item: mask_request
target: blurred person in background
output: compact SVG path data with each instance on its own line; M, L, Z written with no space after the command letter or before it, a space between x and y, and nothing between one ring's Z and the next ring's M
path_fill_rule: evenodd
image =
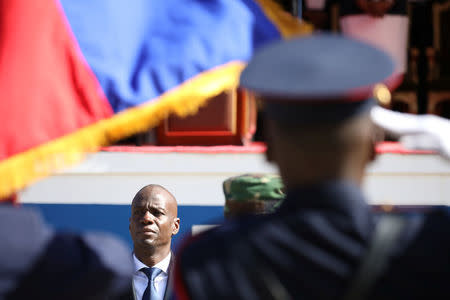
M285 196L283 191L284 187L280 175L262 174L245 174L237 176L231 177L223 181L223 191L225 196L224 215L225 219L232 219L232 218L255 214L262 214L273 213L281 204Z
M395 68L390 80L392 85L397 87L402 83L407 69L408 52L409 20L407 14L407 0L340 0L340 18L339 22L340 28L343 34L370 44L387 52L393 59L395 63Z
M15 205L15 196L0 201L0 299L128 299L132 294L129 283L132 275L132 262L128 249L123 242L108 234L96 233L80 233L58 232L47 226L39 214L33 210Z

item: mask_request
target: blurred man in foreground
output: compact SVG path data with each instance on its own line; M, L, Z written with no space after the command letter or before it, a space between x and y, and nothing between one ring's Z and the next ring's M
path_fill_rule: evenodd
M131 295L130 283L132 272L132 262L127 248L122 242L107 234L93 233L87 233L81 234L56 232L47 226L36 212L30 209L13 206L12 199L4 199L0 204L0 299L128 299Z
M173 266L173 259L171 251L171 241L173 236L177 234L179 230L180 220L177 216L177 203L175 197L167 190L163 186L151 184L144 187L136 194L132 202L129 230L133 241L134 249L133 257L135 264L135 272L133 278L133 288L135 295L135 299L151 300L168 299L171 295L172 291L171 286L171 270Z
M181 299L427 299L441 295L450 296L447 285L450 279L450 215L447 210L436 210L420 218L409 219L384 216L378 221L371 211L361 190L366 165L374 159L375 128L370 118L370 112L375 103L372 91L375 85L387 79L393 73L393 62L386 54L366 44L339 36L322 34L274 44L257 53L241 75L241 85L260 94L265 104L268 135L268 159L277 164L287 190L286 198L276 214L233 222L199 236L185 246L179 255L176 280L177 292ZM377 96L384 95L379 86L375 92Z

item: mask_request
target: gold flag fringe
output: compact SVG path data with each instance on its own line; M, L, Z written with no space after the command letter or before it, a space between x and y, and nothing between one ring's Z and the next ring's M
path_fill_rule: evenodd
M283 38L291 38L312 33L314 27L309 23L305 22L293 16L289 13L283 10L280 5L272 0L255 0L261 7L266 16L270 19L280 32Z
M181 117L196 113L199 108L205 104L207 100L226 90L238 87L239 76L245 64L241 62L232 62L202 73L187 81L157 98L142 105L128 109L109 118L83 128L74 132L13 156L0 162L0 200L22 189L29 184L82 160L86 153L98 151L100 147L113 143L124 138L156 126L170 114L174 113Z

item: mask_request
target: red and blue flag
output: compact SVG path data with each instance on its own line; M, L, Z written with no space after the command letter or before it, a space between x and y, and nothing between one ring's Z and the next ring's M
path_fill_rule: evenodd
M100 147L155 126L170 113L182 116L193 113L210 98L237 85L240 71L256 49L271 41L309 32L310 28L284 12L272 0L169 0L159 1L137 0L98 0L92 1L66 0L56 1L0 0L0 115L2 122L0 129L0 198L8 196L32 182L82 158L84 153L95 151Z

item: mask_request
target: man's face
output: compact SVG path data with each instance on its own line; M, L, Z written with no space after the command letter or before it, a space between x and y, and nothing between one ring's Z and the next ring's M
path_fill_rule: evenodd
M163 193L150 193L133 201L129 229L135 247L156 247L169 244L172 236L178 232L179 226L179 220L176 216L176 204Z

